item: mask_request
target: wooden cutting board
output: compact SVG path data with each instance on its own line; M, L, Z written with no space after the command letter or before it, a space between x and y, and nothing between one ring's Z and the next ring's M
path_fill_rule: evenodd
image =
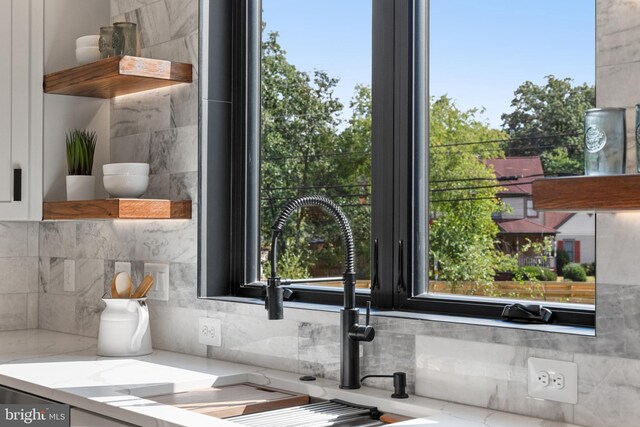
M148 397L148 399L164 404L219 418L225 418L239 415L243 415L301 405L309 403L309 396L287 392L267 387L244 383L235 385L222 387L214 387L192 390L186 392Z

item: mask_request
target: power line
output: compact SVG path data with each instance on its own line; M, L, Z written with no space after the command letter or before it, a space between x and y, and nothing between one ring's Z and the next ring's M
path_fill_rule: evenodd
M545 174L534 174L532 175L516 175L499 177L485 178L481 177L477 178L467 178L455 179L433 180L428 181L431 183L458 182L471 181L484 181L488 180L493 181L495 180L500 181L512 181L520 179L535 177L543 177Z
M352 184L348 185L333 185L329 186L325 185L313 185L309 186L289 187L264 187L263 190L266 191L289 190L299 190L322 189L328 189L351 188L355 188L359 187L366 188L371 187L371 184Z
M265 157L261 160L265 161L284 160L304 158L314 158L337 157L351 156L362 155L369 155L372 153L369 151L356 151L352 152L340 152L317 154L295 155L290 156L274 157Z
M500 184L483 186L463 187L456 188L452 187L437 189L433 189L429 191L432 193L452 191L473 190L480 189L498 188L516 186L531 184L532 180L527 182L514 183L506 184Z
M482 141L462 142L450 143L439 145L437 147L443 147L465 145L476 145L494 143L502 143L516 141L524 141L542 139L547 139L559 137L567 137L582 136L584 133L567 133L565 134L556 134L537 136L527 137L523 137L504 139L499 139Z
M465 198L443 199L431 200L428 202L433 203L439 203L460 202L466 201L487 200L500 200L500 198L496 196L492 197L485 197Z

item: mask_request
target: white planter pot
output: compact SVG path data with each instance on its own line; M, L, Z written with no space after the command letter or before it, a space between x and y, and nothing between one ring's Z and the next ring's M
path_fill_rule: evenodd
M93 200L95 197L95 176L75 175L66 176L66 185L67 199L68 201L87 200Z

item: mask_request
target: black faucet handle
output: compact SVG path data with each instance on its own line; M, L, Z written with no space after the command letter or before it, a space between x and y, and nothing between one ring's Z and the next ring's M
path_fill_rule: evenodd
M375 329L369 324L370 320L370 313L371 305L370 301L367 301L366 313L365 318L365 325L355 324L349 332L350 338L356 341L364 341L369 342L374 340L375 334Z
M365 325L370 325L370 317L371 305L371 301L367 301L366 304L366 310Z

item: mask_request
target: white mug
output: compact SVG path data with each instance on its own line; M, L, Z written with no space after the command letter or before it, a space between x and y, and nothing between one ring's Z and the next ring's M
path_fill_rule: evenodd
M102 298L106 305L105 310L101 313L98 340L97 354L101 356L139 356L146 355L152 352L149 322L149 313L145 298L135 299L122 299Z

